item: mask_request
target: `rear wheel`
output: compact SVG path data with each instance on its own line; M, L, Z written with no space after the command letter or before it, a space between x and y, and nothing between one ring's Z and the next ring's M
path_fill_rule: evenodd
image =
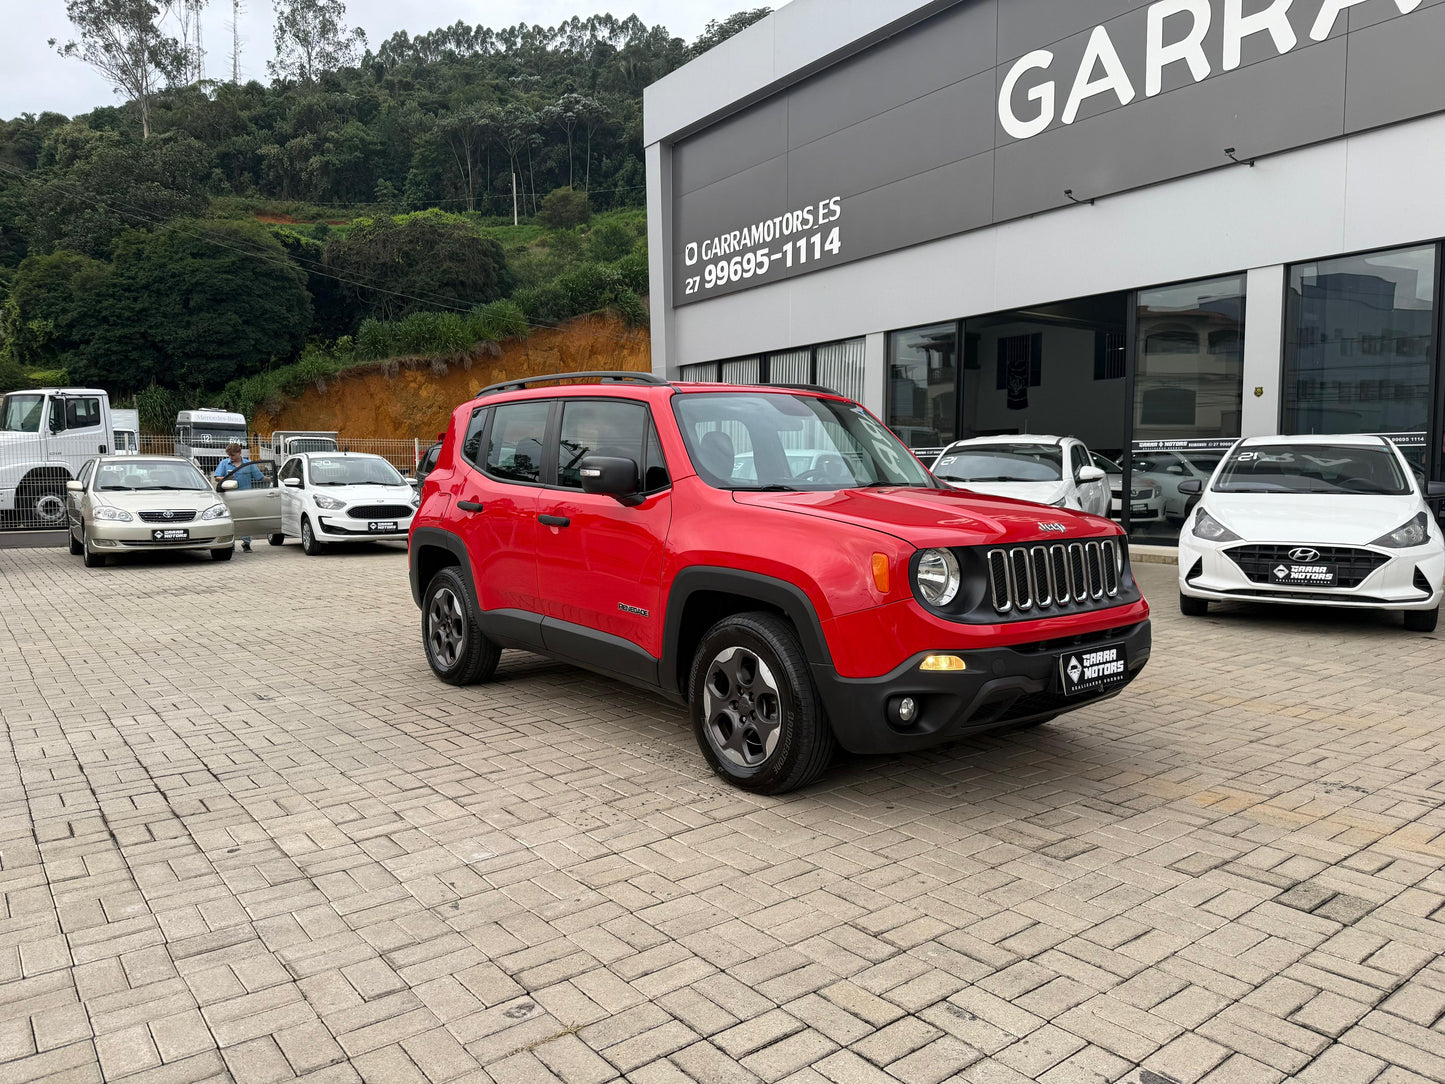
M438 572L427 587L422 606L422 631L427 660L434 673L443 681L458 686L470 685L491 680L499 661L502 650L483 635L472 612L468 591L460 573L452 566Z
M1209 600L1188 596L1181 592L1179 596L1179 605L1180 611L1183 615L1196 617L1208 615Z
M221 548L215 548L210 551L211 557L214 561L228 561L232 559L234 555L234 545Z
M1439 609L1432 610L1416 610L1404 611L1404 625L1407 630L1415 632L1427 633L1434 632L1437 627L1439 615Z
M308 556L317 556L323 551L323 545L316 538L308 517L302 517L300 527L301 540L303 552Z
M267 536L267 541L269 545L276 547L284 545L285 537L284 533L272 533Z
M716 623L704 637L694 657L689 686L695 736L706 760L718 775L739 788L763 794L782 794L813 782L827 767L835 750L835 739L809 672L807 660L790 624L768 612L733 615Z

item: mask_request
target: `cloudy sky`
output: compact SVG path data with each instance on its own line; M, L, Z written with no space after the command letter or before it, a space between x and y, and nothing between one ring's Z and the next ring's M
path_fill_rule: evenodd
M400 28L414 34L462 21L496 27L520 23L553 25L567 18L609 11L620 17L634 13L650 25L661 24L687 41L696 38L709 20L760 5L764 0L473 0L419 0L405 5L392 0L348 0L348 20L364 29L373 47ZM0 0L0 119L50 110L72 115L118 100L107 83L79 61L61 59L46 45L49 38L69 40L74 34L65 14L65 0ZM273 56L273 12L271 0L242 0L243 13L240 21L242 78L267 79L266 62ZM230 78L232 0L210 0L204 23L207 77Z

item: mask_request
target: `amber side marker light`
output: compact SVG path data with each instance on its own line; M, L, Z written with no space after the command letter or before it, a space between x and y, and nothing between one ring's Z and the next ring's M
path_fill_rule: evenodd
M890 589L889 562L887 555L875 552L872 556L872 572L875 585L879 592L884 595L888 594Z
M933 655L928 657L920 664L920 670L934 672L953 672L964 671L968 668L964 659L954 655Z

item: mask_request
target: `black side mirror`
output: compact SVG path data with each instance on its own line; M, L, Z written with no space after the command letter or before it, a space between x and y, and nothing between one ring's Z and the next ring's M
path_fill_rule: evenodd
M1202 494L1203 490L1203 484L1201 480L1197 479L1189 479L1180 483L1178 487L1178 492L1183 495L1195 495Z
M621 499L636 496L639 486L639 469L636 462L627 458L588 456L580 462L579 469L583 490L590 494L608 495Z
M1425 496L1427 500L1440 500L1445 499L1445 482L1438 482L1433 481L1426 483Z

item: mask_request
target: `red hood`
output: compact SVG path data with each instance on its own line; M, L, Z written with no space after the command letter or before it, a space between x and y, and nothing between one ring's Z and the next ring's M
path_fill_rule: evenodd
M919 548L978 545L1120 534L1112 522L1088 514L1000 497L991 497L950 489L899 488L895 489L860 489L829 492L734 492L734 500L741 505L761 506L863 527L894 536ZM1062 524L1064 531L1046 529L1041 524Z

